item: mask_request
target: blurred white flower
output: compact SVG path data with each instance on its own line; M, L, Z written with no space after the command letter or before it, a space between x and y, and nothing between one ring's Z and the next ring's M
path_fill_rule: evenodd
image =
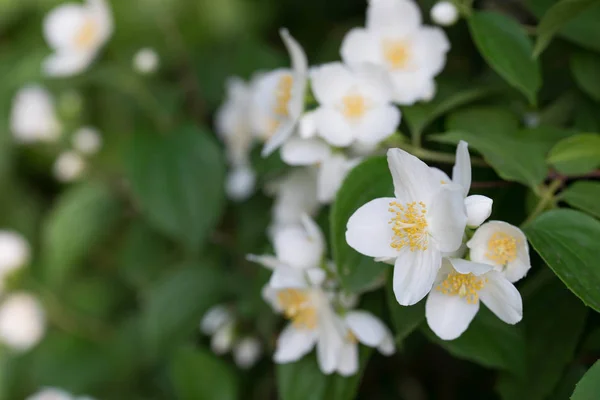
M290 55L292 64L292 69L278 69L261 75L256 78L252 88L252 100L251 123L254 134L266 143L261 154L266 157L282 145L293 134L302 114L304 107L305 95L308 78L308 63L303 49L290 34L287 30L283 29L279 31Z
M67 151L60 154L54 164L53 171L56 179L62 182L71 182L80 178L85 170L86 166L84 159L77 153L73 151Z
M24 292L11 293L0 306L0 341L16 351L27 351L38 343L44 334L46 325L45 313L40 303L36 297Z
M241 166L229 171L225 187L228 198L235 201L243 201L249 198L254 192L256 181L256 173L248 166Z
M94 155L101 149L102 145L102 137L100 133L96 128L90 127L82 127L73 134L72 142L74 149L83 154L90 155Z
M134 55L133 64L134 68L138 73L143 74L149 74L154 73L158 69L160 60L158 54L154 49L150 48L142 48Z
M204 334L208 335L212 335L219 329L225 325L233 321L233 316L230 310L226 305L220 304L212 307L206 312L202 318L200 325L200 329Z
M442 253L456 251L462 243L467 218L464 208L463 187L455 184L442 184L434 171L419 159L400 149L389 149L388 154L388 162L394 184L395 197L374 199L361 207L351 216L347 224L346 239L349 245L362 254L379 259L395 259L393 279L393 290L399 303L406 306L415 304L425 297L432 287L442 263Z
M431 18L433 22L439 25L444 26L450 26L456 23L459 17L458 8L450 1L445 0L437 2L432 8L431 11Z
M450 48L450 44L444 32L439 28L422 25L420 9L412 0L370 0L367 11L366 28L356 28L349 31L342 43L341 54L343 61L350 66L359 66L366 63L377 65L387 72L391 81L392 97L396 103L409 105L421 100L427 101L433 98L435 91L434 77L442 71L446 62L446 53Z
M430 292L426 302L426 318L429 326L435 334L444 340L453 340L457 338L466 330L478 311L480 299L499 319L509 324L517 324L522 318L522 301L519 291L501 274L494 270L492 265L478 263L460 259L444 259L444 263L437 276L435 286Z
M311 168L302 168L293 171L278 181L272 182L267 188L269 192L275 195L275 200L272 211L273 213L273 224L276 226L300 223L303 213L313 217L317 212L320 206L317 196L317 171Z
M22 143L32 143L38 141L54 141L58 139L62 128L56 113L54 101L50 93L42 87L34 85L24 87L18 91L13 100L10 121L11 131L16 141Z
M225 324L216 330L211 339L211 348L215 354L220 355L226 354L230 351L232 347L234 342L235 330L235 324L233 321Z
M318 167L317 196L319 201L323 204L331 204L335 199L338 191L349 172L353 168L360 162L360 158L348 159L344 154L336 153L324 160Z
M15 270L24 266L29 262L31 250L29 244L25 238L16 232L8 231L0 231L0 289L2 286L2 279L8 274Z
M346 147L356 141L368 144L377 144L395 132L400 122L401 114L397 107L391 104L392 98L389 81L387 75L377 68L365 64L350 68L339 62L335 62L314 68L311 72L311 80L313 92L320 105L314 112L314 119L317 133L333 146L340 147Z
M54 388L44 388L34 394L29 396L26 400L74 400L71 394L67 392L60 389Z
M101 48L106 42L113 32L113 22L110 7L106 0L86 0L84 4L74 3L68 3L60 5L51 11L45 18L43 23L44 37L54 53L43 62L43 71L50 76L68 76L78 74L87 68L92 62Z
M489 221L478 228L472 237L467 243L470 250L470 259L475 262L489 264L493 267L511 282L515 282L526 276L527 273L531 267L530 260L528 242L523 232L517 227L502 221Z
M235 343L233 350L233 357L236 364L239 368L246 369L250 368L255 365L260 358L262 354L262 345L260 341L256 338L252 337L247 337L242 339Z

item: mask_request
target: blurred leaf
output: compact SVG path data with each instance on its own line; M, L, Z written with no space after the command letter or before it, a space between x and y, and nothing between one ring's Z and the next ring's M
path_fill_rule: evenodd
M240 398L239 388L237 379L229 364L218 358L208 350L194 348L189 345L176 350L170 364L170 377L178 400L235 400Z
M561 209L546 212L525 227L525 233L534 248L559 278L564 282L567 287L587 305L600 313L600 267L598 260L597 245L600 241L600 221L578 211Z
M457 339L450 341L445 341L439 338L426 325L422 328L429 339L443 348L456 357L474 362L487 367L509 371L519 376L524 376L526 367L524 358L525 348L525 340L523 332L520 326L506 324L485 307L482 306L467 330Z
M166 137L148 134L137 134L132 143L128 157L128 175L134 192L148 221L165 234L183 244L187 251L192 254L197 254L210 233L220 219L224 203L223 187L224 175L224 162L221 151L214 138L205 130L189 125Z
M534 140L524 140L526 135L519 135L517 131L518 122L512 114L504 109L488 107L478 107L459 111L450 115L447 121L447 128L450 132L440 135L436 135L430 138L440 142L456 144L461 140L467 141L471 148L475 148L503 179L510 181L516 181L533 188L540 184L546 176L545 153L545 145Z
M510 372L501 373L496 388L503 400L525 399L530 400L542 400L551 393L559 381L566 366L573 358L576 347L584 327L587 309L558 282L555 280L540 289L524 301L524 316L523 323L527 340L524 353L527 363L527 374L521 379Z
M402 306L397 302L393 289L393 283L392 279L388 279L386 286L386 290L388 309L391 316L394 327L394 337L397 343L399 343L405 339L425 321L425 299L413 306L408 307Z
M113 229L120 216L120 203L109 188L100 183L84 183L63 193L42 225L42 258L45 276L52 285L58 285L62 283L78 264L82 262L93 246L103 240Z
M600 219L600 202L598 201L600 198L600 182L579 181L574 183L564 191L560 193L560 199L572 206Z
M570 399L574 389L578 381L582 378L586 371L586 368L580 364L577 364L569 366L551 395L548 398L548 400L563 400Z
M600 101L600 78L597 73L600 69L600 55L590 52L577 52L572 55L570 59L570 65L573 76L580 89L597 101Z
M532 51L532 44L526 33L518 22L507 16L492 12L475 12L468 20L470 31L476 45L481 54L490 66L509 83L523 93L532 104L536 104L536 95L541 85L540 67L537 61L531 57Z
M346 226L351 215L359 208L368 202L376 198L393 196L393 188L392 179L385 157L373 157L366 160L352 170L347 176L338 192L330 214L330 242L332 247L333 257L344 286L351 292L358 292L373 284L388 266L385 264L375 262L372 257L361 255L348 245L345 238Z
M533 54L537 58L548 45L554 35L570 21L585 11L597 2L597 0L561 0L552 6L544 15L537 28L537 38Z
M142 338L146 347L146 354L152 359L158 357L165 351L176 346L193 332L205 311L219 300L223 285L217 270L210 265L186 265L171 273L166 275L164 279L156 283L149 292L142 311L144 337Z
M587 372L581 380L577 385L571 397L572 400L592 400L597 399L600 393L600 361L596 361L596 362Z
M559 142L552 148L548 156L548 162L554 166L559 172L568 175L575 175L588 173L600 166L600 134L590 133L580 134L570 137Z

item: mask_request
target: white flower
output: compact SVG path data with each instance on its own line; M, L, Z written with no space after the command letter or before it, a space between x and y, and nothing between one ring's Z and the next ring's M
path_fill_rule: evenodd
M474 195L468 196L470 189L472 177L471 165L467 142L461 140L457 146L456 155L456 161L452 171L452 180L442 171L436 168L432 168L442 183L447 183L452 182L462 186L465 199L464 199L467 216L467 226L472 227L477 227L483 223L491 214L492 210L493 200L485 196L479 195Z
M217 330L213 335L211 339L211 348L215 354L220 355L225 354L230 351L232 347L234 342L235 330L235 322L229 322L217 329Z
M81 177L81 176L85 170L86 164L82 157L77 153L73 151L68 151L59 155L54 164L53 171L56 178L62 182L70 182L76 180Z
M253 337L247 337L240 340L234 345L233 352L233 357L236 364L239 368L246 369L251 368L260 358L262 354L262 346L261 342L257 339Z
M23 88L18 91L13 100L10 121L11 130L16 141L20 143L32 143L38 141L55 141L60 136L61 130L61 125L57 117L53 98L47 90L37 85L31 85Z
M302 168L293 171L280 180L269 185L270 192L275 194L275 200L272 211L273 213L273 221L275 226L299 223L303 214L314 216L318 210L320 205L317 196L317 174L315 170L307 168Z
M90 155L96 154L100 150L102 146L102 137L99 132L96 128L85 126L87 127L82 127L75 132L72 139L72 142L74 149L83 154Z
M291 36L287 30L281 29L280 34L290 55L292 64L292 69L278 69L257 77L253 87L251 120L254 133L260 138L266 142L262 152L265 157L269 155L278 148L293 134L301 116L304 108L305 95L308 78L308 63L303 49Z
M24 292L14 293L9 295L0 306L0 341L9 347L19 351L26 351L37 344L41 339L44 334L46 323L44 310L38 300L33 296Z
M499 273L493 270L493 266L459 259L444 259L444 263L436 279L436 284L428 296L426 303L426 318L429 326L435 334L444 340L452 340L457 338L466 330L478 311L480 299L499 319L509 324L515 324L522 319L522 300L520 294L513 284Z
M320 105L314 112L314 117L316 132L330 144L337 147L346 147L356 141L368 144L377 144L395 132L400 122L400 110L391 104L392 94L387 76L378 69L365 64L351 68L341 63L337 62L314 68L311 72L311 79L313 92Z
M388 164L393 178L395 193L395 198L380 198L373 200L359 208L350 218L347 225L346 238L349 245L362 254L379 259L395 259L393 286L397 301L402 305L411 305L417 303L430 291L442 262L442 252L451 252L457 250L461 245L466 223L462 187L455 184L441 184L437 174L419 159L399 149L389 149L388 154Z
M495 270L501 273L511 282L515 282L526 276L527 272L531 268L528 243L526 237L520 229L510 224L500 221L489 221L478 228L472 237L467 243L470 250L470 259L475 262L489 264L494 266Z
M348 159L345 155L337 153L324 160L318 167L317 188L317 199L323 204L329 204L333 202L336 196L338 191L349 172L361 161L358 158Z
M94 59L101 48L112 34L113 26L111 11L106 0L86 0L85 4L71 3L62 4L51 11L45 18L43 24L45 40L55 52L44 61L43 70L48 76L68 76L78 74L87 68Z
M248 166L242 166L232 169L228 174L225 187L228 198L229 198L235 201L243 201L249 198L254 191L256 182L256 173Z
M8 274L15 270L24 266L29 262L31 250L29 244L24 237L17 233L9 231L0 231L0 289L2 286L1 280Z
M437 24L443 26L450 26L456 23L459 17L458 9L456 7L451 1L444 0L438 2L432 7L431 12L431 19Z
M158 69L159 63L159 57L157 53L154 49L150 48L142 48L134 55L133 64L134 68L138 73L143 74L149 74L154 73Z
M60 389L52 388L45 388L26 398L26 400L74 400L71 394L67 392Z
M392 83L392 95L395 102L409 105L421 100L430 100L436 91L434 78L443 68L446 62L446 53L451 46L444 32L439 28L422 25L420 10L412 0L370 0L367 11L366 28L355 28L345 36L341 49L342 60L347 64L353 66L369 63L382 67L387 72Z
M211 308L206 312L202 318L200 325L200 329L204 334L209 335L213 335L218 329L227 324L233 321L233 317L228 307L224 305L216 305Z

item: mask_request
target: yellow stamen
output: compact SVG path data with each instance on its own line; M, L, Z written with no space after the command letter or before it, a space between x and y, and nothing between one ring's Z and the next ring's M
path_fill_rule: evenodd
M406 67L408 63L410 57L410 53L408 44L401 40L392 40L388 39L383 41L383 53L384 57L388 64L392 69L401 69Z
M83 50L88 49L96 42L97 37L99 28L98 24L95 20L91 18L87 18L86 20L75 37L75 43L76 47Z
M470 304L476 304L479 300L479 296L478 292L484 287L487 282L486 278L477 277L471 273L467 274L462 274L454 271L447 275L446 279L435 289L446 295L453 296L457 295L465 299Z
M277 86L275 94L275 105L273 111L276 115L282 117L286 117L289 115L288 106L292 96L293 77L289 74L284 74L280 79Z
M389 223L393 225L392 228L394 235L391 245L392 248L399 250L408 245L411 251L419 250L423 251L428 249L428 234L427 230L428 224L425 217L427 212L426 205L422 202L413 202L403 205L395 201L391 201L389 211L394 215L391 219Z
M343 113L346 117L351 119L358 118L362 117L365 113L367 109L366 103L364 97L357 95L347 95L342 99L343 105Z
M296 328L313 329L317 326L317 315L314 307L310 300L310 294L304 290L298 289L285 289L277 293L277 299L284 312L286 318L290 319Z
M503 232L495 232L488 241L488 251L484 254L487 258L499 264L504 265L515 260L517 256L517 239Z
M352 331L348 330L346 337L346 340L351 343L358 343L358 339L357 338Z

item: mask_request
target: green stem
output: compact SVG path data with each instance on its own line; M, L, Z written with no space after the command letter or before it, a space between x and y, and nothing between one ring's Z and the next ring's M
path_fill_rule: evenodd
M561 187L562 183L562 179L555 179L543 190L539 200L536 206L525 221L523 222L522 226L524 226L531 222L543 212L547 209L550 204L554 203L556 191Z

